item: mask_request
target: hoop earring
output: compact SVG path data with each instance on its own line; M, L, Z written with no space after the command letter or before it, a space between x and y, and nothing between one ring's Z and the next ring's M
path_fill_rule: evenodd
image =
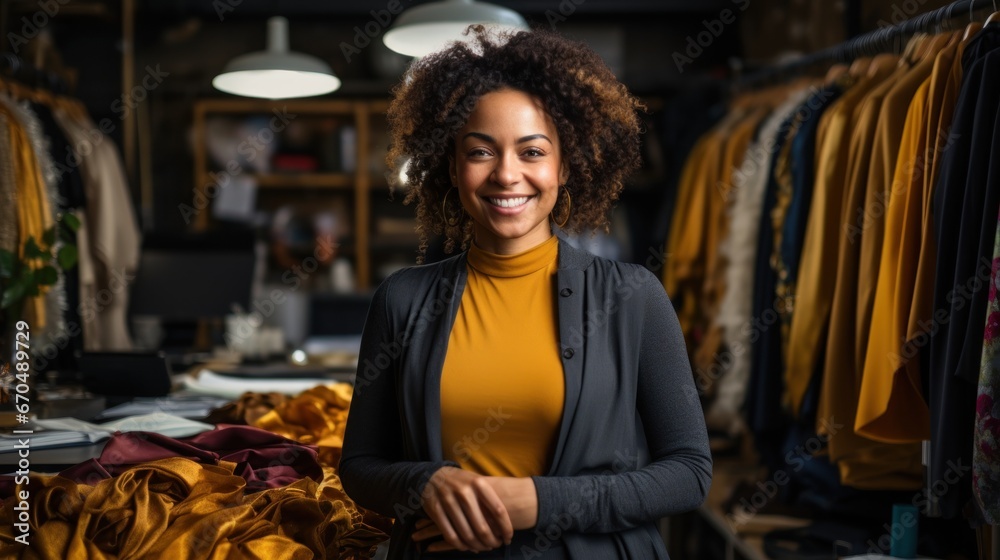
M446 224L450 227L457 227L461 221L463 210L460 210L457 215L449 217L447 209L447 204L448 196L453 192L457 192L457 187L451 187L446 193L442 203L442 215Z
M555 216L550 212L550 217L557 226L561 229L567 224L571 216L572 208L572 202L570 192L566 185L561 185L560 188L566 192L567 208L566 215L565 219L560 222L556 220Z

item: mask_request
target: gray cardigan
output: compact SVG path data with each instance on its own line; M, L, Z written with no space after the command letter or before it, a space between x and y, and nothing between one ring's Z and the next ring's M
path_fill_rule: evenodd
M703 415L676 315L658 279L643 267L599 258L559 240L556 295L561 354L565 378L565 405L550 471L534 478L539 500L538 525L531 532L539 549L547 548L550 539L561 539L572 559L660 559L668 557L654 523L660 517L693 509L703 501L710 484L712 465ZM467 278L465 252L438 263L407 268L391 275L376 291L365 326L356 381L339 470L345 490L359 505L395 518L389 559L414 559L419 555L409 538L416 520L423 516L419 497L427 480L439 467L456 464L444 461L440 429L440 378L449 336Z

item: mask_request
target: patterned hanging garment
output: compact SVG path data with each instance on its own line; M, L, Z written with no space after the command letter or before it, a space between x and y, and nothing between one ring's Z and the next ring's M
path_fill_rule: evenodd
M1000 224L999 222L995 241L984 338L984 346L978 388L973 456L973 485L974 493L987 521L993 525L1000 524L1000 303L997 286L1000 281Z

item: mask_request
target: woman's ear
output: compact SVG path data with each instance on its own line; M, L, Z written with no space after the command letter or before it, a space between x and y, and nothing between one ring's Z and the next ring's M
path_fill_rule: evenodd
M449 175L452 187L457 187L457 165L454 156L448 156L449 162Z
M559 177L559 185L565 185L568 181L570 177L570 174L568 166L564 160L561 164L560 168Z

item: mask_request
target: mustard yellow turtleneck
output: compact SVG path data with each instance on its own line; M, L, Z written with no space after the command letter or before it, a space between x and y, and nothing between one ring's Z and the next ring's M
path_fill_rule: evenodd
M485 475L525 477L545 474L548 469L560 425L565 395L563 370L558 351L559 345L554 289L557 266L558 240L554 237L535 247L516 255L499 255L486 252L473 245L468 254L468 278L456 319L449 338L441 382L442 445L445 459L456 461L465 469Z

